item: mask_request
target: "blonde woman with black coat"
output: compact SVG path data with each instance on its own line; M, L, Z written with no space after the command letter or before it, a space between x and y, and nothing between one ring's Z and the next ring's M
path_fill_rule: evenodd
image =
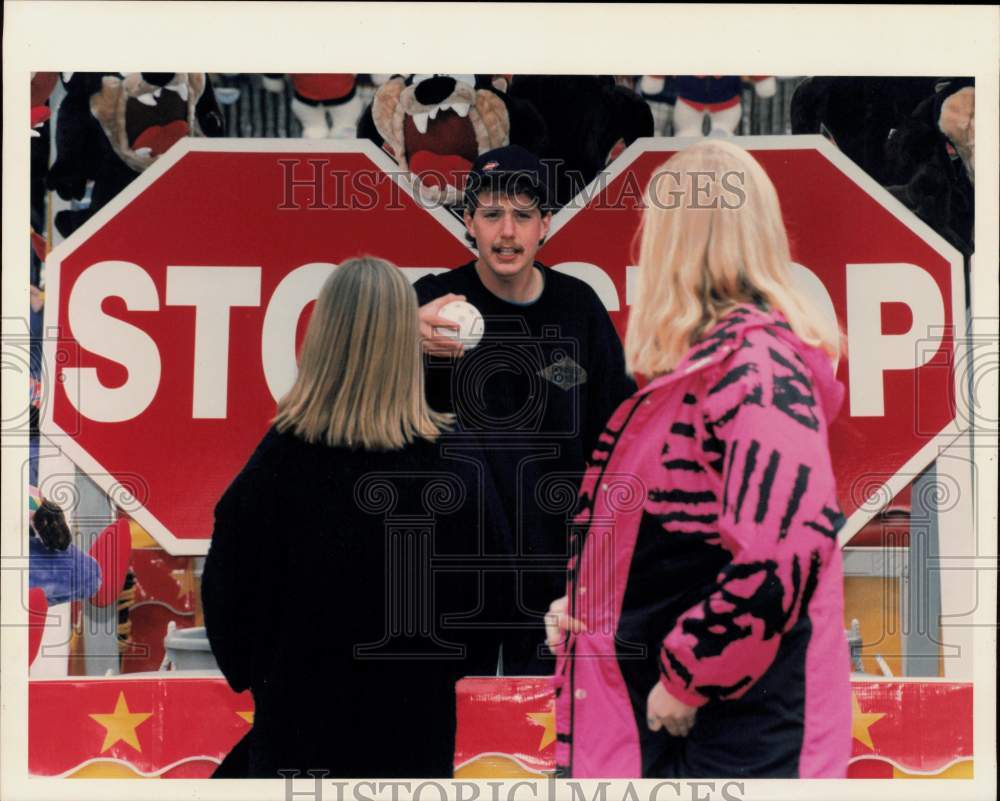
M449 417L430 410L424 397L416 295L399 270L387 262L366 257L340 264L321 290L303 342L297 382L279 403L274 424L217 505L214 532L202 581L206 629L221 671L235 691L252 690L255 708L252 730L216 775L280 778L278 771L319 769L337 777L391 776L450 777L455 731L455 682L463 676L496 672L477 622L481 617L477 563L490 548L498 512L484 495L491 482L483 474L482 462L460 441L448 452Z

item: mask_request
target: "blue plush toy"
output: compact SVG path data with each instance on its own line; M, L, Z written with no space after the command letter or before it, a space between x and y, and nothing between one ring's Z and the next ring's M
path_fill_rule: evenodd
M101 570L97 561L74 546L71 541L71 535L61 507L44 499L31 516L29 542L29 586L43 589L50 606L74 600L89 598L97 591L101 583Z

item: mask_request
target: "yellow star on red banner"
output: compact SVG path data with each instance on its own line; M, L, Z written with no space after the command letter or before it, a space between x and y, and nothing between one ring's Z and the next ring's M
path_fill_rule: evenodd
M172 578L178 586L178 598L184 597L192 593L194 589L194 582L193 575L190 569L186 568L172 570L170 574Z
M852 737L860 741L870 749L874 751L874 745L869 730L872 725L888 713L868 713L862 712L856 695L852 693Z
M121 739L140 753L141 747L135 729L153 713L144 713L130 712L123 691L120 690L113 713L107 714L88 714L92 719L105 728L105 737L101 749L102 754Z
M556 739L554 706L554 702L547 712L528 713L528 717L536 724L544 727L541 740L538 748L539 752L543 750Z
M254 717L254 710L249 710L247 711L236 711L236 714L241 718L248 723L252 725Z

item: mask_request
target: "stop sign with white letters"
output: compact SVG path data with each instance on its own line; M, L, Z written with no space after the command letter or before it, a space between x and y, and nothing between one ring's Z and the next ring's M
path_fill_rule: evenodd
M278 400L295 378L295 353L311 303L336 263L366 253L398 263L412 279L471 260L462 224L442 209L422 207L386 155L366 141L183 139L52 254L47 262L46 363L49 383L42 430L172 554L205 554L216 502L266 430ZM952 327L963 325L961 256L821 137L746 137L739 140L762 163L778 189L799 281L827 313L836 314L848 340L838 374L848 387L848 404L831 430L831 449L849 536L932 459L934 440L955 425ZM679 147L673 139L644 139L633 144L575 202L555 215L540 260L591 283L623 334L635 273L630 251L640 214L640 194L653 170Z
M737 137L736 141L760 162L776 186L791 246L795 278L822 310L835 315L846 336L845 358L840 359L838 377L848 389L846 404L830 431L831 454L842 508L849 519L839 537L845 542L935 458L937 441L955 429L954 331L964 331L964 281L961 255L823 137L815 136ZM609 308L622 335L634 285L641 193L654 171L676 151L683 140L647 139L635 142L583 193L585 202L575 202L555 216L539 258L590 280Z

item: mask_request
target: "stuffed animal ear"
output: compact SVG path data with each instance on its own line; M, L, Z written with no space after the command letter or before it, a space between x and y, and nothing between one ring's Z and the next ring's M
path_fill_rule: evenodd
M91 95L89 106L91 112L101 125L109 141L114 147L116 135L118 131L115 126L122 82L129 80L134 83L141 79L133 74L124 79L120 77L109 75L103 77L100 90Z
M373 124L382 140L394 141L401 138L393 135L393 128L395 111L399 103L399 99L406 86L403 76L394 76L380 87L376 92L371 107L371 116Z
M508 89L510 81L509 77L505 75L496 75L492 80L492 86L499 91L506 92Z
M220 137L225 135L225 122L210 79L206 73L191 73L192 85L199 81L202 85L202 90L195 106L195 118L198 124L201 134L207 137Z
M373 105L369 104L362 113L357 124L357 138L370 140L377 146L385 150L385 142L374 123L372 114Z

